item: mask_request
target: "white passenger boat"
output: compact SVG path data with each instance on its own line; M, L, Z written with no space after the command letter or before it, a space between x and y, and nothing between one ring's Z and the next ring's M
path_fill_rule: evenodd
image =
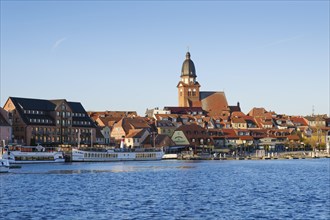
M12 164L37 163L46 163L65 162L63 152L54 150L53 148L49 149L46 149L46 148L39 145L37 146L7 146L3 155L2 156L3 159L8 159L9 163Z
M10 169L9 163L10 162L6 159L0 159L0 173L5 173L9 172L9 167Z
M143 149L140 148L136 149L120 149L102 150L96 151L98 150L90 150L72 149L72 161L75 162L81 161L88 162L93 162L100 161L98 162L117 161L136 161L157 160L161 160L164 154L162 150L152 149Z

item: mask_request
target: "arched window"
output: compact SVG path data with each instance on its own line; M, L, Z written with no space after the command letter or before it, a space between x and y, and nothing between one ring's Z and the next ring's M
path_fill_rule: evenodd
M196 89L193 89L192 96L196 96Z
M188 96L191 96L192 92L191 93L191 89L188 89Z

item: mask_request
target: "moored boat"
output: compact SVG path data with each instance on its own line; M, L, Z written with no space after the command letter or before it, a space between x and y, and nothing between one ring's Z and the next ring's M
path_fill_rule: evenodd
M9 172L9 167L10 169L9 163L10 162L6 159L0 159L0 173L5 173Z
M10 164L14 164L35 163L48 163L65 162L63 152L54 150L53 148L49 149L47 149L44 147L40 145L36 146L7 146L3 155L2 156L3 159L7 159L8 160Z
M84 149L86 150L72 148L72 161L75 162L93 162L100 161L98 162L125 161L136 161L157 160L161 160L164 154L162 150L154 149L145 149L141 148L137 149L112 149L94 150L90 150Z

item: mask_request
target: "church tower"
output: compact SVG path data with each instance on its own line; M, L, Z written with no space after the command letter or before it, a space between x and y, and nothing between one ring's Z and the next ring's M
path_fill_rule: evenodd
M199 90L200 86L198 82L196 80L196 76L197 78L195 67L193 62L190 58L190 54L191 53L187 52L185 61L183 63L181 73L181 79L177 86L178 90L178 93L179 107L201 107L200 97L200 93Z

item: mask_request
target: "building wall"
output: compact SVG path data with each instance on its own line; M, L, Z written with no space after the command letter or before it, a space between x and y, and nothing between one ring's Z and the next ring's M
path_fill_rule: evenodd
M124 129L120 126L115 124L111 132L111 137L115 139L116 140L121 140L123 136L125 136L126 135Z
M170 137L172 137L173 134L176 129L176 127L157 127L158 134L161 134L166 135Z
M107 126L106 126L102 128L101 133L103 134L104 138L105 145L106 144L110 144L110 140L111 128Z
M196 107L194 106L190 106L189 104L189 100L196 102L200 101L200 97L199 86L197 85L186 85L180 84L182 85L178 87L178 93L179 107ZM198 105L197 107L199 107Z
M35 143L44 144L59 143L70 144L74 144L78 142L77 131L81 129L81 136L80 141L86 144L91 144L91 138L94 143L96 140L96 130L91 124L88 126L73 125L73 120L72 111L65 101L62 105L53 111L44 112L43 114L51 117L54 123L41 123L43 122L37 123L30 121L28 125L22 118L21 114L23 115L26 113L20 113L15 107L10 97L5 104L4 109L9 112L9 118L12 123L12 130L13 138L12 142L21 144L30 145ZM76 117L75 121L79 121L79 117ZM65 109L60 108L63 105L65 105ZM37 112L34 116L38 116ZM90 137L92 132L92 138Z
M12 128L9 126L0 126L0 141L5 140L6 145L7 144L11 142L12 134Z
M177 145L188 145L190 144L188 140L182 131L175 131L172 137L172 141Z
M232 123L232 128L237 129L247 129L247 123Z

